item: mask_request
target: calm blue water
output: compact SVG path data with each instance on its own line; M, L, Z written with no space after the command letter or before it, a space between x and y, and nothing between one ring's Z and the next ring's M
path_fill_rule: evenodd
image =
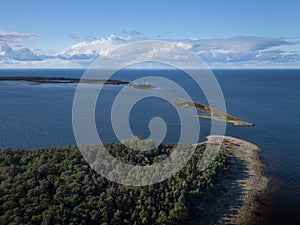
M299 204L300 194L300 70L216 70L214 72L222 88L225 98L228 111L248 121L255 123L255 127L236 127L228 125L226 134L251 141L261 147L261 158L266 167L265 171L272 179L271 187L284 199L294 200L293 204ZM0 148L39 148L52 146L76 145L72 129L72 103L76 85L31 85L21 82L0 82ZM171 106L162 103L158 104L152 98L145 102L148 106L146 111L142 106L133 112L132 121L133 129L136 133L141 132L144 137L148 135L147 124L142 122L160 113L170 120L170 127L173 132L166 137L165 142L171 142L178 137L176 120L178 116L172 110ZM66 70L45 69L29 70L7 70L1 69L0 76L47 76L80 77L85 70ZM142 75L170 76L187 87L195 100L205 100L202 93L187 80L179 76L180 72L172 71L159 71L127 71L125 76L130 80ZM108 127L106 131L110 130L107 120L107 112L104 108L109 105L114 95L123 87L119 86L110 86L106 88L101 106L97 105L96 118L98 128ZM201 120L202 138L207 134L210 126L209 121ZM113 134L104 132L104 139L108 141L115 139Z

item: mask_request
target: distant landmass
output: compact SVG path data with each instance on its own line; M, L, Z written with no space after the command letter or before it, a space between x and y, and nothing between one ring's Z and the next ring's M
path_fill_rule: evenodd
M127 81L108 79L109 80L101 79L81 79L77 78L57 77L52 77L30 76L0 76L0 81L13 81L30 82L31 85L52 84L75 84L79 83L90 84L96 84L117 85L126 85L132 87L136 89L147 90L151 90L155 88L154 86L147 84L139 84L131 83Z
M32 85L45 84L68 84L77 83L82 82L80 83L95 84L111 84L120 85L120 84L124 85L128 85L130 83L126 81L116 80L111 80L91 79L82 79L76 78L56 77L50 77L30 76L2 76L1 78L0 76L0 81L18 81L31 82Z

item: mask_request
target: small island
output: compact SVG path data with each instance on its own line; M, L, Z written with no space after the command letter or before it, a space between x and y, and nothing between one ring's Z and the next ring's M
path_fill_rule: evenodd
M174 105L180 107L195 108L200 111L204 112L205 113L195 115L196 117L201 118L210 119L222 122L227 122L231 123L236 126L254 126L254 124L243 120L240 118L232 114L223 111L217 108L204 103L198 102L184 98L177 98L175 99L181 103L177 103Z
M0 81L15 81L30 82L32 86L33 85L48 84L68 84L77 83L96 84L100 84L121 85L127 85L130 83L126 81L116 80L111 80L91 79L81 79L77 78L57 77L51 77L31 76L0 76Z
M147 83L145 84L131 84L127 85L130 86L136 89L148 91L155 89L156 87L151 85Z
M136 89L148 91L153 89L157 87L147 84L149 83L143 84L137 84L126 81L121 80L109 79L108 80L102 79L81 79L77 78L57 77L52 77L30 76L0 76L0 81L12 81L25 82L29 82L31 86L32 85L53 84L76 84L80 83L87 84L95 84L116 85L123 85L131 87Z

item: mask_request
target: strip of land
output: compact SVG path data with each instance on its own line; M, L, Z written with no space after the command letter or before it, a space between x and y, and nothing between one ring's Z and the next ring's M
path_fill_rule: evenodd
M232 114L223 111L217 108L204 103L198 102L184 98L177 98L175 99L181 103L176 103L175 106L182 107L192 108L196 108L198 110L203 112L204 113L194 115L199 118L201 118L210 119L222 122L228 122L233 124L236 126L254 126L254 124L243 120L240 118Z
M77 83L82 82L80 83L95 84L112 84L119 85L121 84L126 85L130 83L126 81L116 80L87 79L72 78L62 77L50 77L30 76L2 76L1 78L0 76L0 81L16 81L29 82L33 85L46 84L68 84Z
M232 165L230 168L227 178L221 183L222 189L214 205L211 209L211 213L217 215L221 216L218 224L253 224L253 221L257 221L258 212L257 211L259 204L259 198L266 190L268 183L268 179L263 175L262 164L259 159L259 147L251 143L241 139L233 138L235 137L213 135L207 137L207 140L201 144L209 145L218 142L223 138L223 143L221 149L230 159Z
M30 85L54 84L75 84L79 83L88 84L96 84L117 85L126 85L136 89L148 91L153 89L156 87L149 84L137 84L126 81L110 79L107 80L103 79L81 79L77 78L57 77L51 77L29 76L2 76L1 78L0 76L0 81L11 81L26 82L30 82Z

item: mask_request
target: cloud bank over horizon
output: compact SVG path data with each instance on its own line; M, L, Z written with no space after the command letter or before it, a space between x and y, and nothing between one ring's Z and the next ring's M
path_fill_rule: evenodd
M172 43L174 47L181 47L191 51L198 56L212 68L300 68L300 41L286 38L275 38L255 36L236 36L236 37L209 39L156 39L162 41L168 41ZM112 49L122 45L136 41L149 39L143 33L135 31L123 37L114 35L93 40L81 41L78 38L78 43L70 47L57 51L49 53L50 49L42 50L33 50L22 46L24 40L39 37L35 34L27 34L0 30L0 67L88 67L96 58L107 58L112 57L111 53ZM167 49L168 57L178 57L172 54L172 49ZM160 50L156 54L163 54ZM154 54L154 50L148 54Z

